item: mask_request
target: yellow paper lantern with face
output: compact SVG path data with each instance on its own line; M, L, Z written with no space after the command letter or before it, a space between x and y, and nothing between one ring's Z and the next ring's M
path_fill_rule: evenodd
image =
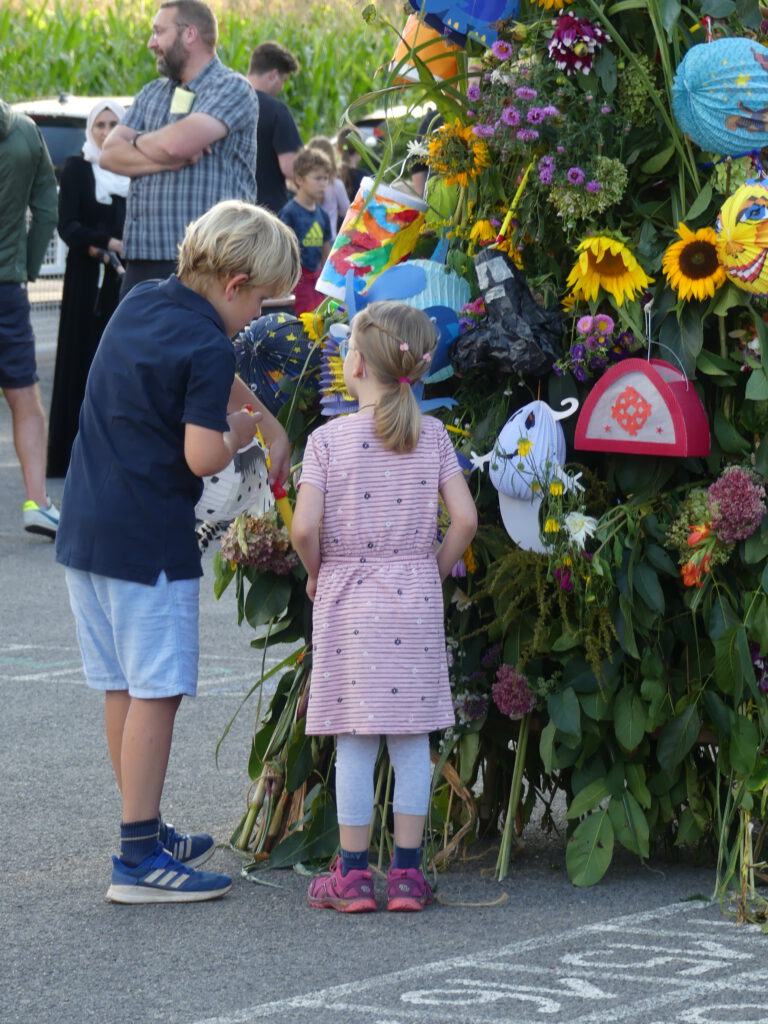
M768 186L760 181L739 187L723 204L715 226L718 236L717 245L718 257L728 278L736 285L746 291L760 295L768 295Z

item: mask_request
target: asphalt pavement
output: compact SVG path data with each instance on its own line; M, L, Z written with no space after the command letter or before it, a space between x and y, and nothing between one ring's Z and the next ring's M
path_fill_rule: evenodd
M290 871L264 872L258 885L239 877L241 862L230 850L218 850L209 867L238 876L228 897L211 903L164 906L117 906L105 900L120 808L104 744L99 697L85 689L61 567L54 562L52 543L23 533L21 526L22 485L12 445L8 407L0 401L0 810L3 879L1 908L0 1019L4 1024L120 1024L144 1021L166 1024L463 1024L768 1024L764 977L768 938L752 927L738 927L708 900L713 884L712 865L657 861L646 867L627 855L618 855L602 883L588 890L572 887L564 869L564 839L526 828L524 848L503 884L493 878L494 849L481 851L439 875L438 903L421 914L344 915L309 909L305 903L306 879ZM214 763L215 744L258 673L259 653L249 648L250 630L237 628L232 595L213 600L209 553L202 588L200 693L179 711L163 811L178 827L209 830L224 842L243 812L249 781L246 768L256 705L245 705ZM42 341L38 353L44 396L48 403L55 351L52 341ZM58 499L64 483L56 479L48 489Z

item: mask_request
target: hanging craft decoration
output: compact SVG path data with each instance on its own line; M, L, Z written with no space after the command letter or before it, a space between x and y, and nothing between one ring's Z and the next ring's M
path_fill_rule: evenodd
M285 379L296 380L300 377L311 386L317 386L320 361L320 347L311 341L298 318L288 313L272 313L255 319L236 337L233 344L236 358L236 372L273 414L277 413L288 398L288 392L282 389L281 384Z
M499 493L499 505L503 523L509 535L521 548L539 552L546 550L541 538L539 511L548 485L555 479L560 480L566 490L583 488L579 481L581 474L571 475L562 470L566 455L565 437L559 421L571 415L579 405L575 398L563 400L564 411L556 412L545 402L536 400L515 411L505 424L491 452L480 458L472 451L472 464L477 470L488 464L490 478Z
M252 509L257 517L271 507L273 501L268 479L267 454L260 442L255 438L249 444L238 451L230 464L217 474L203 478L203 491L195 510L197 519L207 523L231 520L245 510Z
M681 129L702 149L721 155L742 155L768 146L768 48L751 39L740 37L726 37L694 46L688 51L677 69L671 91L673 113Z
M452 0L410 0L411 7L436 31L448 37L463 47L466 43L468 36L489 47L497 40L496 23L503 20L516 18L519 12L520 0Z
M390 65L390 72L395 73L394 84L406 84L419 81L419 71L413 60L414 57L425 65L430 74L438 82L455 77L458 73L457 55L460 51L459 47L451 43L438 31L423 23L416 14L411 14L407 20Z
M316 286L319 291L338 300L345 299L347 274L351 271L356 279L360 279L363 287L368 287L375 278L389 268L405 260L413 250L423 227L427 204L422 200L365 177L345 216Z
M728 278L741 289L759 295L768 295L768 185L754 181L740 187L723 204L716 223L718 258Z
M710 448L710 433L706 412L694 387L681 371L665 361L654 359L629 358L609 368L592 389L582 407L576 426L574 447L583 450L683 457L708 455Z

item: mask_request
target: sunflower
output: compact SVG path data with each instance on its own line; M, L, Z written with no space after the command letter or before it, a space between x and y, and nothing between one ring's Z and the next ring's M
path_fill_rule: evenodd
M712 297L726 280L725 270L719 261L717 253L717 234L713 228L705 227L693 232L681 222L678 226L677 233L681 240L669 244L662 258L662 268L671 287L676 291L679 298L685 301L692 299L702 300L707 296Z
M457 184L466 187L471 179L477 178L485 167L491 165L491 157L486 143L480 138L474 135L470 126L464 126L457 120L440 127L429 139L427 163L436 174L442 174L446 185Z
M574 2L574 0L532 0L535 4L547 10L561 10L567 6Z
M590 236L582 241L576 249L579 256L568 277L567 284L576 299L592 300L597 297L598 290L602 288L613 296L620 307L626 299L632 300L638 292L654 281L644 271L633 254L622 241L605 236Z

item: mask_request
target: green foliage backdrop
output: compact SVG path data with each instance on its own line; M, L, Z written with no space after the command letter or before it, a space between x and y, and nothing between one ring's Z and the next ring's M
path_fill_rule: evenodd
M21 0L0 8L0 96L11 102L68 93L86 95L133 95L155 75L154 62L146 47L152 18L159 4L145 0L115 0L109 3L89 4ZM246 73L252 47L267 39L277 40L296 54L303 71L288 83L284 94L304 136L335 133L348 103L372 88L374 71L390 57L393 43L379 22L366 27L352 2L297 1L290 3L212 4L219 18L219 55L227 65Z

